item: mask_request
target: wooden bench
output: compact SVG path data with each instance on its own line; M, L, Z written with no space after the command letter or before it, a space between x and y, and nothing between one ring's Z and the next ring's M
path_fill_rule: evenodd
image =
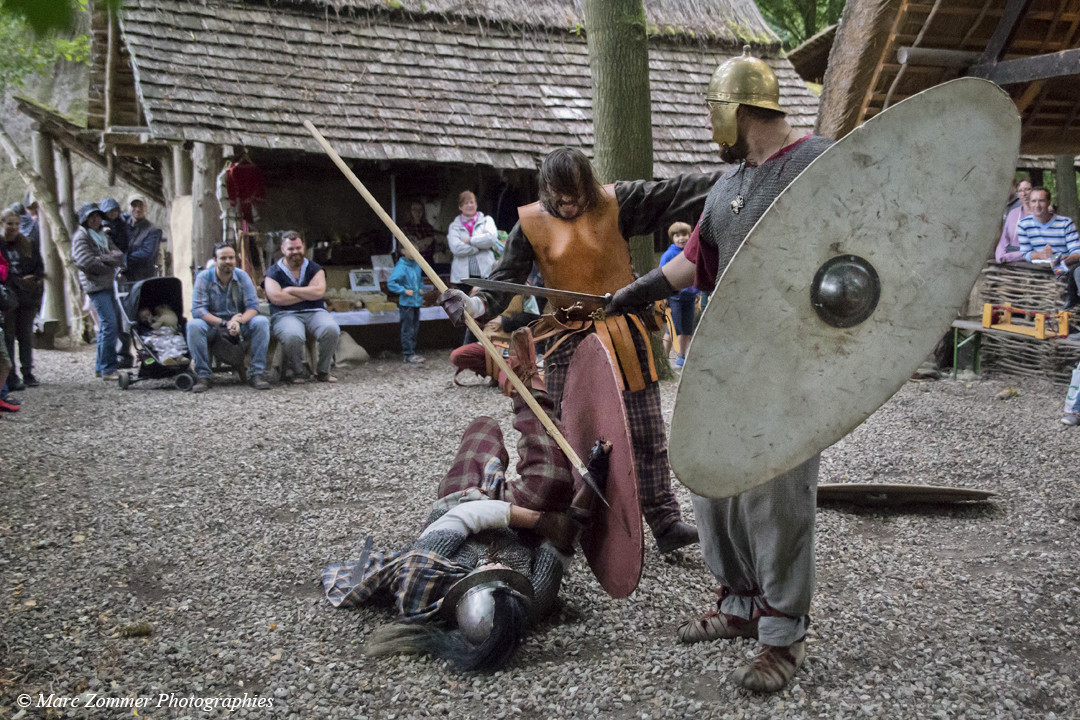
M957 357L959 348L971 342L974 352L973 369L976 374L980 374L981 364L980 360L983 334L1014 339L1024 339L1038 343L1055 343L1064 348L1074 349L1080 352L1080 335L1071 335L1065 338L1050 338L1042 340L1038 340L1029 336L991 328L985 328L980 321L960 320L955 320L952 324L954 340L953 351L953 379L957 379L958 367ZM960 334L962 330L971 333L961 341Z

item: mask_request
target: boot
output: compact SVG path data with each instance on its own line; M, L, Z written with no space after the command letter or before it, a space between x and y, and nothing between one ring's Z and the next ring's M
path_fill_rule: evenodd
M736 669L729 678L732 682L754 692L775 692L784 688L794 676L796 671L806 658L805 638L787 646L762 645L762 650L747 664Z

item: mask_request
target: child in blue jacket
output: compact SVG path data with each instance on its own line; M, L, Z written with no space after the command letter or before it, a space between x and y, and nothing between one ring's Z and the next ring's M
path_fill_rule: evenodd
M415 352L420 319L420 309L423 303L423 274L417 262L403 255L396 264L387 284L389 290L399 295L398 301L401 329L401 348L404 362L412 364L424 363L424 358Z

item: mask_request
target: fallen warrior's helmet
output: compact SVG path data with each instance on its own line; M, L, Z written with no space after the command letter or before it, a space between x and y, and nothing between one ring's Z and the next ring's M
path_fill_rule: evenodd
M396 623L377 629L364 648L370 655L386 655L400 653L424 653L448 660L462 671L493 671L505 667L528 630L533 609L533 589L530 581L522 574L507 568L486 566L477 569L453 585L443 600L440 613L447 627L425 624Z

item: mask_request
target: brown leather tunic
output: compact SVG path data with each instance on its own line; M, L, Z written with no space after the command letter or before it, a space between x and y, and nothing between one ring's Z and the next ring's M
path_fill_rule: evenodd
M535 260L548 288L599 295L612 293L634 281L629 246L619 231L619 206L612 184L604 187L599 205L573 220L567 221L548 214L539 202L519 208L520 225L534 251ZM537 327L538 338L549 336L547 332L564 335L552 348L557 347L567 335L595 330L622 370L628 388L635 392L645 389L647 371L649 380L655 382L657 377L645 327L637 316L615 316L600 320L584 319L568 319L565 323L548 314L546 323ZM648 360L648 369L641 367L634 344L631 325L635 326L645 342Z
M547 214L539 202L519 208L520 226L533 248L536 261L548 287L569 291L601 295L614 292L634 281L628 242L620 235L618 223L619 207L612 184L604 187L600 205L570 222Z

